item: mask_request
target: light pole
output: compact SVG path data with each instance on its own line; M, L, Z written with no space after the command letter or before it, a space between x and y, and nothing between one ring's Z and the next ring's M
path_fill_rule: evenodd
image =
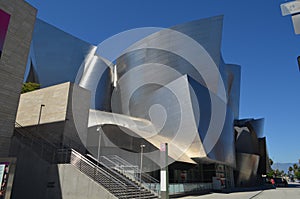
M145 146L146 145L142 144L140 145L141 149L141 153L140 164L140 189L141 189L142 181L142 173L143 159L143 150ZM140 195L141 193L141 192L140 190Z
M98 144L98 148L97 157L98 161L97 166L100 162L100 154L101 140L101 135L102 131L101 133L101 127L99 126L97 127L97 131L99 134Z
M40 107L38 121L36 130L38 134L39 132L38 133L39 130L39 125L40 125L42 110L44 106L45 108L45 105L43 104L41 104Z
M146 145L142 144L140 145L141 149L141 156L140 161L141 159L140 166L140 184L142 184L142 173L143 159L143 150L145 146Z
M42 108L46 106L43 104L41 104L40 107L39 116L37 125L41 124L40 123L42 111Z
M36 128L36 134L37 134L41 133L38 131L40 131L39 126L40 125L42 110L44 106L45 108L45 105L43 104L41 104L40 107L38 120ZM43 158L43 151L44 145L42 145L42 149L41 152Z
M168 144L166 143L162 143L160 148L161 154L161 164L160 181L161 199L169 199L169 184L168 167Z

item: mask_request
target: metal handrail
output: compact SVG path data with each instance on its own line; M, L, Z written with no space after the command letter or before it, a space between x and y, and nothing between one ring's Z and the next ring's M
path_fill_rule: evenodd
M118 161L122 164L125 165L133 165L120 157L116 155L110 155L108 156L110 159L114 159Z
M134 165L133 165L120 157L116 155L111 155L106 157L108 157L108 158L112 160L114 159L120 162L121 163L123 164L121 165L125 167L126 166L129 168L135 168L135 172L138 173L140 173L140 169L138 169L138 166ZM142 177L146 178L147 179L151 182L155 183L159 183L159 181L155 178L151 176L146 173L142 173ZM115 164L117 164L116 162Z
M107 161L113 165L117 168L119 168L123 166L124 167L130 167L128 168L132 167L136 167L138 166L126 165L121 165L117 164L107 157L105 156L101 156L101 160L105 159Z
M127 198L128 190L134 187L138 190L141 188L138 185L128 179L124 176L112 169L103 165L101 165L108 169L106 170L102 168L85 157L85 156L71 148L61 145L57 146L45 138L36 133L34 133L23 127L16 122L15 125L15 135L19 137L20 140L25 139L25 143L29 143L29 147L36 151L42 158L51 163L69 163L77 168L86 175L98 183L99 183L105 187L118 197L123 197ZM117 177L113 176L114 173ZM65 147L67 148L61 148Z
M78 158L77 160L83 161L87 164L93 168L95 168L108 178L113 180L114 183L116 183L121 186L126 190L127 189L127 185L123 182L115 177L111 175L106 171L100 167L89 160L81 154L76 151L72 149L71 150L71 160L74 156ZM74 166L78 166L72 160L71 163Z
M20 127L15 129L15 135L21 140L26 139L22 142L26 143L42 158L51 163L69 163L96 182L100 184L109 190L113 194L118 197L124 198L128 198L131 193L127 191L133 188L137 190L141 190L139 186L111 168L107 168L104 164L103 166L108 169L106 170L88 159L85 156L71 148L61 148L53 144L49 141L42 137L41 137L34 133L32 133L20 125L16 123L16 127Z
M113 168L117 170L118 170L124 174L125 174L124 170L119 169L126 166L125 165L121 165L117 164L110 159L105 156L101 156L101 163L107 167L111 167L107 164L107 162L111 164L112 165L111 168ZM104 161L105 159L106 163ZM135 178L134 180L136 180Z
M34 150L46 160L50 162L54 162L56 159L57 152L56 154L57 147L51 143L47 140L42 137L37 136L33 134L29 131L25 129L19 124L16 121L16 126L20 127L19 128L15 128L15 133L16 131L17 135L21 136L22 139L27 139L31 144L30 143L32 149L38 147L36 146L40 146L41 148L41 150ZM45 155L45 152L47 152L49 153ZM50 157L49 155L50 153Z
M107 169L111 172L113 173L122 179L129 184L137 188L139 188L139 186L134 183L133 182L129 180L125 177L122 175L121 175L113 169L104 163L102 162L100 162L95 158L89 154L87 154L87 156L97 162L98 162Z
M151 176L145 173L140 173L140 171L138 168L138 166L133 165L128 162L120 157L116 155L111 155L107 157L105 156L101 156L101 160L103 160L103 159L110 163L111 166L108 165L101 161L103 165L107 166L105 167L110 167L120 171L121 172L125 175L129 177L133 177L133 180L137 182L141 186L149 190L158 196L160 192L156 185L160 184L158 183L160 182ZM119 168L127 168L125 167L132 168L134 171L134 175L130 175ZM144 181L143 177L150 181L148 182ZM135 173L142 175L142 177L141 179L139 175L135 175ZM127 164L125 165L119 164L121 163ZM113 161L113 160L117 160L118 161Z
M107 157L105 156L101 156L101 162L105 163L102 161L105 160L111 164L113 168L123 173L124 173L125 170L134 170L134 173L139 173L135 171L139 170L138 169L138 166L130 165L123 165L117 164L113 161ZM110 166L106 164L104 164L107 166Z
M45 142L50 146L54 148L57 148L57 146L50 142L45 138L39 134L34 134L30 131L21 125L19 123L15 122L15 125L20 128L16 128L14 129L23 135L23 136L28 137L29 134L32 137L30 138L41 140ZM25 136L23 132L27 133L26 134Z
M25 131L33 136L40 138L52 145L53 145L58 148L61 148L61 146L68 148L71 143L72 145L79 149L82 148L82 145L69 138L65 136L63 136L62 140L56 139L53 137L51 137L51 140L55 142L53 143L60 143L60 145L54 145L51 141L50 143L48 139L41 135L40 133L38 134L34 132L30 131L23 126L17 122L15 122L15 127L19 127L14 129L21 129ZM47 131L48 135L56 131L52 130L51 129L51 128L48 128ZM71 147L73 148L75 147Z

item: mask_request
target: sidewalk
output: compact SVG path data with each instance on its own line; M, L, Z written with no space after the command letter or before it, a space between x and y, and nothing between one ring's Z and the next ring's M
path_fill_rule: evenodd
M213 199L221 198L228 199L226 198L235 199L248 199L253 198L265 190L275 189L274 188L273 186L262 186L260 187L240 188L236 188L229 190L225 190L218 192L215 191L210 193L197 195L192 195L180 197L176 197L182 199L196 199L200 198L200 199L204 198Z
M212 193L203 195L199 195L197 196L195 195L191 196L179 197L177 198L186 199L238 199L284 199L295 198L299 198L300 194L300 183L293 183L289 182L288 187L280 187L274 188L266 187L240 188L242 189L236 188L233 192L221 193Z
M204 198L211 199L221 199L219 198L226 199L249 199L254 197L262 192L264 190L258 190L260 191L243 192L225 193L214 193L198 196L191 196L181 197L181 199L200 199Z

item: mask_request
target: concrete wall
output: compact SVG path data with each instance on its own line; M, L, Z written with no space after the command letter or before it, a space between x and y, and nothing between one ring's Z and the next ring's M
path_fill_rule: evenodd
M8 156L10 144L10 139L13 133L15 117L18 105L19 97L22 85L24 72L25 70L34 25L36 16L36 9L31 6L22 0L0 0L0 9L11 15L2 53L0 60L0 70L1 68L0 77L0 128L0 157L4 157Z
M116 197L109 192L103 187L95 182L94 181L71 165L65 164L67 165L58 165L59 177L59 179L61 187L62 198L65 199L80 199L84 198L93 199L117 199Z
M21 95L16 121L22 126L32 133L37 133L44 137L44 138L57 145L62 144L69 146L80 152L85 152L85 148L86 142L90 102L90 93L89 91L71 83L65 83L49 87L26 93ZM37 126L39 118L40 114L40 124ZM41 104L46 105L41 108Z
M22 94L20 98L19 106L16 118L17 122L24 127L29 126L37 125L39 118L41 103L45 105L42 109L41 113L40 124L50 123L55 122L63 121L66 119L66 115L69 95L70 83L69 82L61 84L34 91Z
M51 164L43 159L29 146L21 142L18 138L14 137L12 143L12 153L17 159L15 175L11 197L13 199L28 199L26 198L35 199L80 199L84 198L93 199L99 198L104 199L117 199L103 187L78 170L73 166L69 164L60 164L62 165Z
M37 153L34 152L31 148L26 145L21 143L19 140L14 137L12 143L11 154L15 157L17 157L17 160L15 174L12 191L11 198L14 199L28 199L26 198L35 199L43 199L46 191L48 178L48 172L50 165L48 162L40 158Z

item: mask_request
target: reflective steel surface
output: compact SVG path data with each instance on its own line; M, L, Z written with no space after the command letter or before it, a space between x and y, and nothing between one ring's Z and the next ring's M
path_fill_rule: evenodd
M46 87L69 81L74 82L79 68L92 47L94 46L73 36L39 19L36 19L31 46L30 53L24 79L27 80L30 68L30 64L34 68L35 74L38 78L41 87Z
M98 112L94 109L90 115L90 127L111 124L122 127L126 127L158 148L161 142L166 142L170 144L169 150L171 156L174 160L188 162L201 161L220 162L235 167L235 155L233 122L239 115L240 68L236 65L226 65L221 56L220 50L222 30L222 15L175 26L169 29L164 29L148 36L129 47L116 61L117 84L111 94L111 109L113 113ZM80 82L83 87L88 88L89 82L95 82L96 74L104 74L97 70L97 64L93 63L83 70L90 69L89 75L83 75ZM103 68L112 68L108 62ZM95 84L90 91L95 92ZM110 95L109 90L106 95ZM102 75L100 79L106 76Z
M266 149L265 139L263 136L263 131L264 119L244 119L235 121L235 146L237 154L237 159L236 161L237 165L236 186L253 186L257 184L257 180L259 176L256 174L265 174L268 169L268 159ZM260 164L260 172L258 170Z
M67 81L75 82L75 83L91 92L91 108L89 116L89 130L96 131L97 127L113 135L113 129L119 128L118 134L125 133L132 137L142 139L158 150L161 143L169 143L169 155L172 160L190 163L201 162L226 164L239 170L238 183L250 182L257 169L258 159L258 138L263 138L263 119L239 120L239 106L241 74L240 66L232 64L225 64L221 54L221 47L223 15L181 24L167 29L158 29L138 40L127 48L116 60L108 60L101 56L102 49L72 36L40 20L37 20L28 63L25 79L35 79L44 87ZM157 154L149 152L145 154L148 158L157 163ZM114 134L112 138L117 139L118 135ZM114 141L116 145L121 142ZM139 149L132 147L133 151Z

